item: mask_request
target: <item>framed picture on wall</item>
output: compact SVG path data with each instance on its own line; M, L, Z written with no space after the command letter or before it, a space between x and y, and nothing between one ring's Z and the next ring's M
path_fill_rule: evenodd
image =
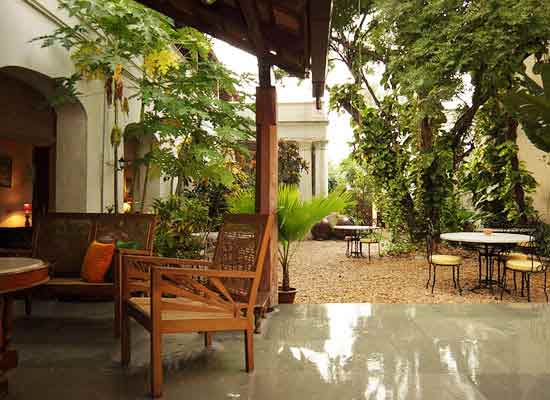
M9 157L0 155L0 187L11 188L12 184L12 159Z

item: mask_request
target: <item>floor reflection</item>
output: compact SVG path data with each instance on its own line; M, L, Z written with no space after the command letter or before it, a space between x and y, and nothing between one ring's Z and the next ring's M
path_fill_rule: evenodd
M408 305L329 304L282 306L268 318L263 335L255 337L256 371L252 374L243 373L242 334L215 335L213 351L203 351L200 335L168 335L165 339L165 398L217 399L236 398L255 400L332 399L405 400L436 399L549 399L546 390L550 382L550 308L544 305ZM20 351L21 361L12 381L14 399L36 398L123 399L147 398L149 349L147 335L137 327L133 331L133 362L130 371L117 366L119 344L111 335L111 305L38 303L31 319L20 316L15 325L15 342Z

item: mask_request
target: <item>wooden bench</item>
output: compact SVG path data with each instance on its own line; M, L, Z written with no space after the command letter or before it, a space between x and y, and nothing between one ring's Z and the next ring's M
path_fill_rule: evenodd
M105 214L83 213L51 213L37 219L33 233L32 256L44 260L50 264L50 281L32 291L32 296L43 298L54 298L84 300L111 300L118 299L120 290L115 283L119 268L120 252L147 255L151 255L153 251L153 241L156 222L156 216L151 214ZM108 274L105 282L97 283L86 282L80 276L83 259L90 244L93 240L107 242L120 241L136 243L139 250L117 250L113 259L111 267L112 273ZM115 334L119 334L119 309L115 301ZM27 301L27 312L30 313L30 301Z

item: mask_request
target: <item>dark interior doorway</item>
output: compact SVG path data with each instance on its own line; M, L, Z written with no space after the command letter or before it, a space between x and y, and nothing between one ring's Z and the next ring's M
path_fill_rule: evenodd
M38 217L47 213L50 208L50 203L53 192L51 189L52 181L52 151L50 147L34 147L33 152L33 201L32 205L34 217Z

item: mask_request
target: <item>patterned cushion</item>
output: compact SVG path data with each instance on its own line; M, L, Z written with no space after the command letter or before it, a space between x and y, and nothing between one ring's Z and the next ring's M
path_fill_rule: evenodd
M462 257L458 256L450 255L433 255L431 259L432 263L438 265L446 265L450 266L457 265L461 265L463 261Z

